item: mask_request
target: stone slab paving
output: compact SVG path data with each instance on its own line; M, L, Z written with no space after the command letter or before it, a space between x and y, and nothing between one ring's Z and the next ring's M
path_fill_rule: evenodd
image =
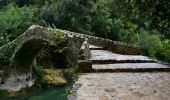
M136 55L124 55L113 53L109 51L103 50L90 50L91 57L90 60L109 60L124 61L130 60L141 61L153 61L153 60L146 56Z
M102 47L101 47L93 45L90 44L89 47L90 50L102 50L104 48Z
M116 63L118 64L93 64L92 67L94 69L124 69L129 68L133 69L142 68L170 68L170 65L165 65L157 63L120 63L122 64Z
M68 100L170 100L170 73L166 72L161 72L157 73L88 73L80 76L79 80L76 83L74 87L76 87L76 84L81 86L77 89L76 94L76 98Z

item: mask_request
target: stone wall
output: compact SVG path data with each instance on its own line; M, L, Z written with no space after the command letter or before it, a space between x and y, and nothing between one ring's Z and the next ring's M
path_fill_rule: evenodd
M107 49L116 53L131 55L136 55L140 54L140 47L138 46L132 45L117 41L113 41L111 40L98 37L87 35L73 32L65 31L67 30L62 30L63 32L67 34L67 36L72 38L76 38L80 41L82 41L79 43L82 43L83 40L84 42L87 37L89 44L90 44L103 47L106 49Z

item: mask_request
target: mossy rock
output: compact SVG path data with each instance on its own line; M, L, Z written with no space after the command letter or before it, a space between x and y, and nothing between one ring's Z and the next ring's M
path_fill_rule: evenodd
M42 80L43 83L46 84L54 85L58 86L59 85L63 85L67 84L67 82L62 71L63 70L55 69L44 69L44 74Z

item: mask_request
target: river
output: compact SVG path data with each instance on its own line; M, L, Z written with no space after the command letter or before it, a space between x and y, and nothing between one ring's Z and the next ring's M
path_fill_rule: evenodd
M64 86L60 87L54 87L43 89L39 89L35 91L33 91L29 93L25 93L24 95L17 97L13 98L15 97L11 98L0 98L0 100L67 100L67 95L68 89L71 87L67 86Z

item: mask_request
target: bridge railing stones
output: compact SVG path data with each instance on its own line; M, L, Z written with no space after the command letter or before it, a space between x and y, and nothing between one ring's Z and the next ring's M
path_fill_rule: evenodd
M89 42L89 44L90 44L103 47L106 49L110 50L116 53L131 55L136 55L140 54L140 47L138 46L132 45L117 41L112 41L112 40L99 37L92 36L78 33L66 31L66 30L64 31L70 35L67 35L71 38L74 38L71 36L69 36L74 34L76 38L79 38L81 40L85 40L85 38L87 38Z
M80 49L80 51L79 55L80 55L78 62L78 68L79 72L91 72L92 70L92 62L89 60L87 59L89 59L91 55L90 56L90 51L89 46L88 39L86 38L82 45Z
M82 45L80 49L80 59L85 60L90 58L90 51L89 46L88 39L86 38Z

